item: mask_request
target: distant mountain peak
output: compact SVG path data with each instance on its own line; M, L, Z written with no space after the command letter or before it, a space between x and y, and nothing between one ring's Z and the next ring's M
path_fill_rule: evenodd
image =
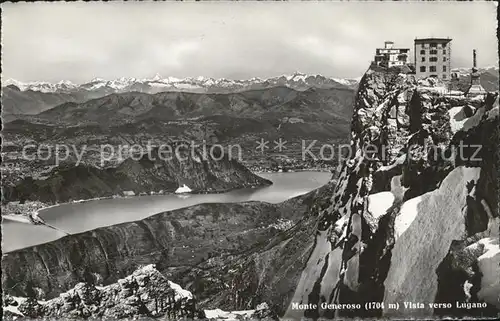
M75 85L75 84L68 80L62 80L60 81L56 84L65 85Z
M161 75L158 73L156 73L154 77L151 79L154 81L158 81L162 79L163 79Z

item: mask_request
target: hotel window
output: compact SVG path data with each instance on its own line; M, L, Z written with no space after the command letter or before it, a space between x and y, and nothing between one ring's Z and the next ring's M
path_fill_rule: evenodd
M443 74L442 77L443 79L447 79L447 75L445 74Z
M420 54L422 55L425 55L425 50L420 50Z
M430 66L430 72L436 72L436 66Z
M447 70L446 66L443 66L443 72L446 72Z
M421 61L424 62L425 62L425 57L421 57Z
M437 50L430 50L430 54L432 55L435 54L433 55L437 54Z
M438 58L437 60L437 57L430 57L429 61L432 62L437 62Z
M437 46L437 44L435 43L431 43L430 46L432 48L436 48Z
M421 48L425 48L425 44L423 42L421 45Z
M446 50L444 48L443 50L443 54L446 54Z
M426 66L421 66L420 68L420 72L426 72Z
M446 62L447 60L447 58L445 57L443 57L443 61Z

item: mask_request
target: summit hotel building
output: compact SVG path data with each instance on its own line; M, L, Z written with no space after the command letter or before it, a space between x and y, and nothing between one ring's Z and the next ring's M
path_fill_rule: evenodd
M415 71L417 78L434 77L444 81L450 81L451 59L451 39L447 38L424 38L418 39L418 38L414 40Z

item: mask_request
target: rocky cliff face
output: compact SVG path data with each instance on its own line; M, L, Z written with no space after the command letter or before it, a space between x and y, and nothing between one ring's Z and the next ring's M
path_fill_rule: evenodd
M75 200L122 195L126 193L138 195L143 194L173 192L180 186L186 185L194 192L217 192L237 188L261 186L271 184L271 182L254 174L237 161L223 154L215 155L203 152L201 148L193 149L185 147L178 149L178 155L168 155L159 153L157 149L148 154L144 154L139 160L127 159L116 167L102 169L85 165L76 166L72 165L56 167L46 177L35 179L31 177L26 178L14 185L3 186L3 195L4 201L40 201L50 204ZM175 151L177 145L173 145L172 150Z
M434 315L462 315L489 316L498 315L500 287L498 283L500 253L498 243L498 210L496 182L496 144L498 140L498 106L495 95L490 95L484 100L445 95L439 85L430 80L417 83L412 76L393 70L376 70L369 69L361 81L354 108L351 137L352 154L341 166L338 183L331 197L330 206L318 212L319 222L313 248L292 299L291 303L312 304L308 309L299 309L290 304L284 317L353 317L404 316L427 317ZM321 303L346 304L361 304L358 309L321 309ZM457 308L456 301L467 303L484 303L485 307L478 309ZM424 308L414 309L404 308L404 301L424 304ZM368 310L365 302L384 302L384 306ZM428 303L450 303L450 306L430 307ZM399 303L399 309L391 308L388 303Z

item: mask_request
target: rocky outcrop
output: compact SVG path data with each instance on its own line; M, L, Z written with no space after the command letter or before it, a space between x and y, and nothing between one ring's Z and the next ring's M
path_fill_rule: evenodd
M312 251L284 317L296 319L302 317L418 317L471 315L484 317L497 315L500 310L498 299L500 288L491 278L499 275L498 222L495 154L498 137L498 104L493 93L485 99L468 99L461 96L451 96L437 83L432 80L417 82L412 75L396 69L369 69L361 81L356 99L351 129L351 156L342 164L336 188L330 197L331 205L318 212L319 222ZM423 308L407 307L402 302L423 303ZM466 309L466 303L482 308ZM428 303L448 303L435 307ZM367 306L368 302L379 302L373 306ZM329 309L320 304L333 304ZM397 303L399 308L391 305Z
M88 318L121 319L135 317L150 317L154 318L165 317L173 319L186 318L205 318L204 312L196 308L196 298L188 291L183 289L178 285L170 281L155 269L154 265L146 265L136 270L132 274L105 287L97 286L90 280L76 284L74 288L62 293L56 298L46 301L38 301L35 295L25 298L7 296L3 306L4 311L8 311L10 317L47 318L53 319Z
M117 166L103 169L85 165L74 166L74 165L56 167L46 177L35 179L29 177L12 186L3 186L3 201L40 201L49 204L102 197L111 197L115 195L133 195L157 193L175 192L180 186L187 185L192 192L217 192L237 188L262 186L271 184L271 182L254 174L236 160L221 152L216 155L209 152L205 153L201 148L190 148L187 144L177 143L171 146L172 153L168 154L155 149L137 158L129 158Z

